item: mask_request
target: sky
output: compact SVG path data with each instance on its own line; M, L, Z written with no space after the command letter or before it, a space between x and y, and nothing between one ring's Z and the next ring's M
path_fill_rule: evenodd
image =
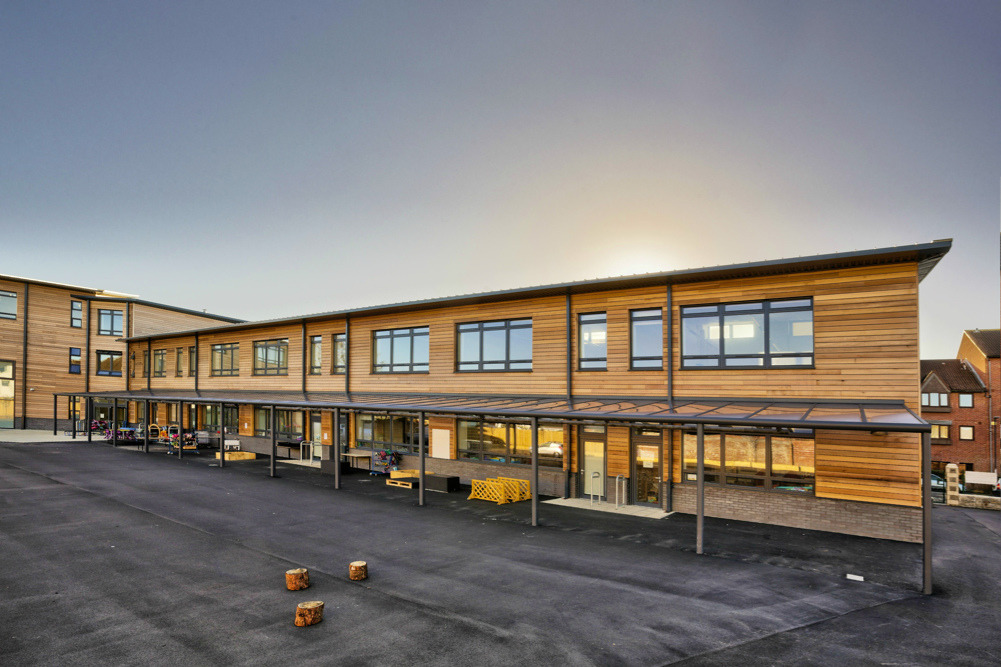
M264 319L491 290L954 239L953 249L921 285L922 357L954 357L964 328L998 328L1001 179L1001 3L990 1L928 2L393 2L113 1L0 2L0 273L137 294L145 299L247 319Z

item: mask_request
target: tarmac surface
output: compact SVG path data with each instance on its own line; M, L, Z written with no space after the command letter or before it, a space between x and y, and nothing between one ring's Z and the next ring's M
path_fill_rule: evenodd
M1001 512L935 507L935 595L920 596L920 546L708 518L705 555L694 554L694 517L677 514L657 521L541 504L539 528L530 526L530 502L502 506L465 499L466 493L428 494L428 506L417 507L415 491L386 486L381 478L360 474L345 476L341 491L315 470L279 464L280 480L267 477L267 461L230 462L221 470L209 456L177 457L81 442L0 444L0 664L268 664L297 662L348 665L495 665L938 664L1001 665ZM292 626L296 603L313 599L325 601L324 622L307 629ZM284 570L309 567L311 588L296 592L284 590ZM363 582L349 582L346 569L352 560L367 560L371 577ZM864 575L864 583L846 580L845 573Z

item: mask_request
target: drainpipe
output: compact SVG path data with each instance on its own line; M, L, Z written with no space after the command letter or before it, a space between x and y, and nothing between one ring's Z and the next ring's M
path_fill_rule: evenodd
M27 369L28 347L28 326L29 304L29 283L25 280L24 285L23 329L22 352L22 362L21 366L22 374L22 400L21 404L22 414L22 420L21 429L26 431L28 414L27 405L27 394L28 384Z
M566 296L566 385L567 405L568 409L572 409L572 363L573 356L572 333L572 310L571 295L568 288ZM570 498L570 473L569 456L570 452L569 439L565 436L566 446L564 452L564 475L565 481L563 498ZM565 427L564 432L566 435L567 430Z
M345 319L345 393L347 397L350 397L350 381L351 361L350 344L351 346L350 325L350 316L346 314Z

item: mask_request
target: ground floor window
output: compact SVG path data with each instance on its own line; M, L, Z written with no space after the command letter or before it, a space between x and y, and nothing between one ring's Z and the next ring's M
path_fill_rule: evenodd
M277 435L279 440L291 441L304 439L304 426L303 413L300 411L282 410L278 410L276 418L277 422Z
M815 480L814 463L814 441L812 437L792 437L772 435L728 433L724 434L708 434L704 436L704 471L706 483L776 491L813 493ZM693 482L697 480L697 436L693 433L685 433L683 440L684 481Z
M271 411L269 408L255 407L254 410L254 431L256 436L270 436L270 415Z
M532 456L532 437L530 424L459 420L457 424L458 428L458 458L486 462L530 465ZM539 426L538 432L539 452L539 465L549 467L562 467L565 440L563 426Z
M362 414L358 414L356 418L356 447L392 451L404 454L419 454L419 443L420 435L418 418L414 417Z

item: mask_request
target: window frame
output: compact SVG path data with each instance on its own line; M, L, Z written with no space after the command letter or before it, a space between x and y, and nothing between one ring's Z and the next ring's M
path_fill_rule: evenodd
M83 328L83 302L79 300L71 300L70 327L75 328Z
M807 370L816 368L815 302L813 296L802 296L773 299L761 299L712 303L688 304L679 307L679 349L680 369L688 371L723 370ZM771 352L771 313L795 313L809 312L811 329L811 352ZM753 353L727 354L724 332L727 308L738 308L729 312L733 316L745 314L762 314L763 353ZM717 316L720 334L718 354L712 355L686 355L685 350L685 319L706 318ZM794 359L799 357L810 357L810 364L774 364L773 359ZM762 363L758 365L748 364L727 364L727 357L737 359L761 358ZM701 360L717 360L717 365L687 365L686 361ZM809 306L792 306L782 307L781 303L808 302ZM687 310L714 308L715 312L690 312L686 315ZM760 304L760 308L739 308L753 304Z
M69 347L68 374L82 374L82 352L81 348L75 347ZM76 358L76 362L74 365L74 356Z
M533 359L511 359L511 332L528 329L533 358L534 356L534 325L532 317L521 317L506 319L455 323L455 372L460 373L530 372L533 370ZM484 347L484 331L504 331L505 358L501 361L484 361L483 357ZM462 333L478 333L478 361L462 361L462 349L461 345ZM496 365L501 364L504 368L484 368L485 365ZM514 364L523 365L528 364L526 368L512 368ZM477 368L462 368L473 364Z
M240 375L239 368L239 349L240 345L238 341L235 343L224 343L212 344L211 348L210 367L210 377L235 377ZM218 351L219 367L215 364ZM227 359L229 361L228 365L223 362Z
M577 320L577 370L582 372L601 371L607 371L608 351L608 323L607 312L588 312L584 313L578 313ZM600 324L604 325L605 340L604 344L605 350L605 356L601 357L584 357L583 353L584 339L582 327L599 324L598 320L585 322L583 318L599 316L601 316ZM585 367L585 364L597 364L600 363L600 366Z
M930 436L932 441L936 441L947 442L951 441L950 434L950 424L941 424L931 423L932 428Z
M18 294L17 292L12 292L5 290L0 290L0 298L5 299L13 299L13 311L0 310L0 319L4 319L17 320Z
M149 349L142 349L143 357L143 370L142 377L145 378L149 377L151 369L150 366L150 353Z
M252 376L288 376L288 338L274 339L253 341L253 365ZM270 348L275 348L277 352L277 358L276 362L271 362L268 357ZM261 350L265 351L263 362L259 355Z
M120 351L106 350L95 350L96 360L95 375L99 376L114 377L122 377L122 365L123 353ZM101 371L101 359L103 355L109 357L111 371ZM116 356L118 359L118 372L114 371Z
M152 377L159 378L166 377L166 348L162 348L160 349L154 349L152 359Z
M407 455L420 455L419 439L421 427L425 432L424 445L427 452L430 443L427 437L427 418L421 426L418 417L399 415L387 415L361 412L356 414L354 447L364 449L392 451ZM376 438L377 429L376 424L377 420L390 420L386 429L389 434L389 440L381 440ZM393 421L397 419L403 420L402 442L397 442L394 437ZM367 422L371 437L364 437L364 430Z
M949 409L950 407L949 392L921 392L921 408L936 408ZM936 403L932 404L932 396L936 396Z
M659 371L664 369L664 312L662 306L652 308L637 308L629 310L629 367L631 371ZM635 335L635 322L649 322L658 320L660 324L660 357L648 356L638 356L634 353ZM655 366L637 366L635 362L646 360L652 361L659 359L659 364ZM637 313L658 311L658 318L651 315L642 316Z
M197 346L189 346L188 351L188 369L187 373L189 377L197 376L197 367L198 353Z
M310 362L308 370L309 375L322 375L322 349L323 335L314 335L309 338L308 344L309 346L309 356Z
M528 429L529 442L531 437L531 423L518 421L481 419L457 419L455 423L456 460L473 461L479 464L531 467L531 448L530 444L527 454L518 453L514 445L519 427ZM539 464L541 468L554 469L562 469L569 446L569 437L565 427L540 424L538 428L562 429L561 440L562 450L558 457L539 454ZM486 424L505 427L504 444L504 454L489 454L485 447L484 430ZM463 423L476 424L476 437L474 441L478 443L478 449L462 448L461 428ZM542 438L538 437L538 443L542 445Z
M110 309L98 309L98 328L97 335L110 336L123 336L123 311ZM110 329L106 329L104 321L105 316L110 317ZM116 320L118 326L116 330Z
M974 393L958 393L958 402L957 404L959 408L974 408ZM964 399L968 399L969 404L964 406Z
M271 425L270 421L271 409L265 407L255 406L254 409L253 418L254 434L258 437L266 437L271 435ZM261 416L263 415L264 428L260 428Z
M183 377L183 353L184 349L182 345L182 347L177 347L175 351L175 377Z
M794 431L790 434L780 433L764 433L749 431L735 431L723 433L707 433L706 436L718 436L720 440L719 448L720 454L719 469L710 473L718 479L712 481L706 479L705 484L723 488L772 493L815 496L817 479L816 464L816 436L813 430ZM773 465L773 449L772 442L773 438L808 440L813 441L813 475L809 482L809 491L774 488L777 481L780 486L784 483L804 484L806 480L774 474ZM764 476L758 476L735 474L728 474L726 464L726 439L727 435L759 437L766 438L766 464ZM682 431L681 452L681 482L688 484L697 484L697 480L688 477L698 475L685 467L685 456L687 444L690 435L693 450L697 448L696 431ZM742 479L762 479L764 483L760 486L726 483L727 476Z
M971 441L975 440L975 427L972 425L958 425L958 440L963 441ZM964 438L964 431L968 431L969 436Z
M430 327L426 325L412 327L376 330L372 331L372 374L428 374L430 369ZM396 340L409 339L409 362L399 363L395 362ZM417 339L422 337L427 339L428 345L428 357L427 362L419 362L414 360L414 352ZM378 344L380 340L389 340L389 363L380 363L378 356Z
M333 333L332 338L331 373L335 375L341 375L346 374L348 360L347 333ZM338 364L338 351L339 347L343 352L344 362L343 366Z

